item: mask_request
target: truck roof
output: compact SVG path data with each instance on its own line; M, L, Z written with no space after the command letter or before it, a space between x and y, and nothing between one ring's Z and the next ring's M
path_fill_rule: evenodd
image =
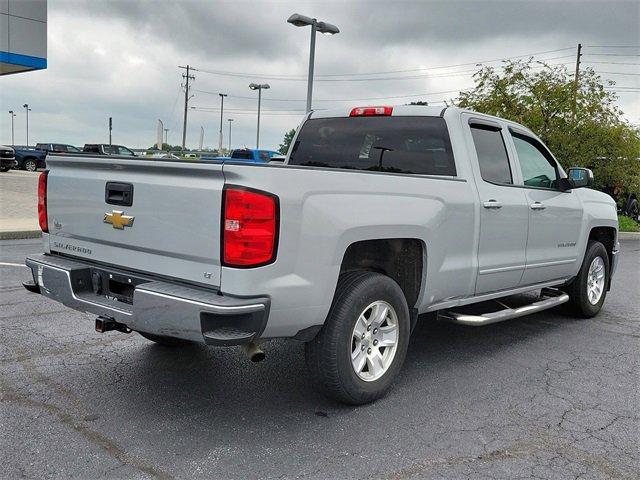
M361 104L351 106L332 109L313 111L304 119L331 118L336 118L349 117L351 112L355 108L368 108L380 106L391 107L392 111L391 116L429 116L436 117L440 116L444 117L447 111L447 117L450 115L458 116L464 113L475 115L488 119L491 119L503 122L526 131L537 138L537 136L527 127L510 120L454 106L450 107L436 106L408 105L367 105Z
M440 116L443 111L446 107L440 106L401 105L388 105L393 108L392 116ZM376 105L369 105L362 104L332 109L314 111L311 113L309 118L324 118L349 117L351 112L354 108L363 107L381 106L380 104Z

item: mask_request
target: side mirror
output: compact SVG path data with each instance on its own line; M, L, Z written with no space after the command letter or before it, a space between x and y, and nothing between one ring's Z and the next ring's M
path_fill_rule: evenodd
M594 181L594 177L592 172L590 169L579 167L571 167L567 173L569 178L563 179L567 190L577 188L585 187L589 187L593 185Z

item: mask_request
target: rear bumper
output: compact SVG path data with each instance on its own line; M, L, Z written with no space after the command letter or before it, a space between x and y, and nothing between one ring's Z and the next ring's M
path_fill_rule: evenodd
M270 302L268 297L239 298L223 295L213 290L190 286L110 268L55 255L40 254L27 257L26 264L30 269L41 294L76 310L110 318L134 330L159 335L179 338L214 345L231 345L247 343L258 338L265 328L268 318ZM111 290L115 285L119 286L116 292Z

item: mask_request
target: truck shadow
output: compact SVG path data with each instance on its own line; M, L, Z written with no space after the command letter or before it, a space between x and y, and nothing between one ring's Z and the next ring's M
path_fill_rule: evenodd
M128 359L132 367L117 387L119 400L126 406L128 421L136 422L149 414L149 399L153 399L154 407L171 413L170 419L189 424L227 425L231 430L240 424L251 425L252 431L277 425L286 430L298 427L282 419L292 417L305 422L321 422L332 416L342 417L354 411L376 410L417 388L430 390L432 395L437 378L469 375L468 370L484 362L489 365L503 360L503 353L518 350L524 367L529 356L539 356L539 351L531 352L526 344L545 342L545 338L576 321L553 311L479 328L467 327L436 321L433 315L422 317L414 330L403 370L391 394L372 405L354 408L338 404L325 398L313 387L304 363L304 346L299 342L275 340L265 343L266 360L253 365L238 348L209 348L196 345L176 350L150 344L141 344ZM446 396L449 392L443 391L438 394Z

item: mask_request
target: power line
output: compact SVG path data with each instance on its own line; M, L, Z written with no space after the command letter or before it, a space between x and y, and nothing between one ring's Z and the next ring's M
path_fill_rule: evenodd
M584 55L593 56L605 56L624 57L640 57L640 54L627 54L607 53L587 53Z
M358 72L334 74L315 75L316 80L328 77L345 77L375 75L380 75L398 73L407 73L449 68L474 65L486 63L491 63L520 58L531 57L573 49L573 46L564 48L515 56L505 57L497 59L477 61L458 64L429 67L424 67L412 69L396 70L372 72ZM234 76L251 78L256 77L261 77L267 79L286 79L306 81L306 76L298 75L278 75L262 73L255 73L237 72L218 70L211 70L199 68L191 68L195 71L225 76ZM573 57L573 55L566 55L568 56L554 57L545 60Z
M400 95L380 96L376 97L356 98L332 99L318 99L313 101L324 102L347 102L354 101L377 100L381 100L399 98L405 98L420 97L432 95L436 95L453 93L457 93L465 90L455 89L457 90L452 90L436 92L429 92L412 94ZM304 102L306 99L291 99L270 98L262 100L264 101L293 102ZM249 99L253 100L254 97L229 95L230 98ZM213 92L193 89L196 92L207 94L217 94Z
M640 45L621 45L615 46L607 45L609 46L603 45L587 45L584 47L593 48L630 48L639 49Z
M627 65L640 66L640 63L620 62L612 62L594 61L584 61L581 63L598 64L608 64L623 65Z

